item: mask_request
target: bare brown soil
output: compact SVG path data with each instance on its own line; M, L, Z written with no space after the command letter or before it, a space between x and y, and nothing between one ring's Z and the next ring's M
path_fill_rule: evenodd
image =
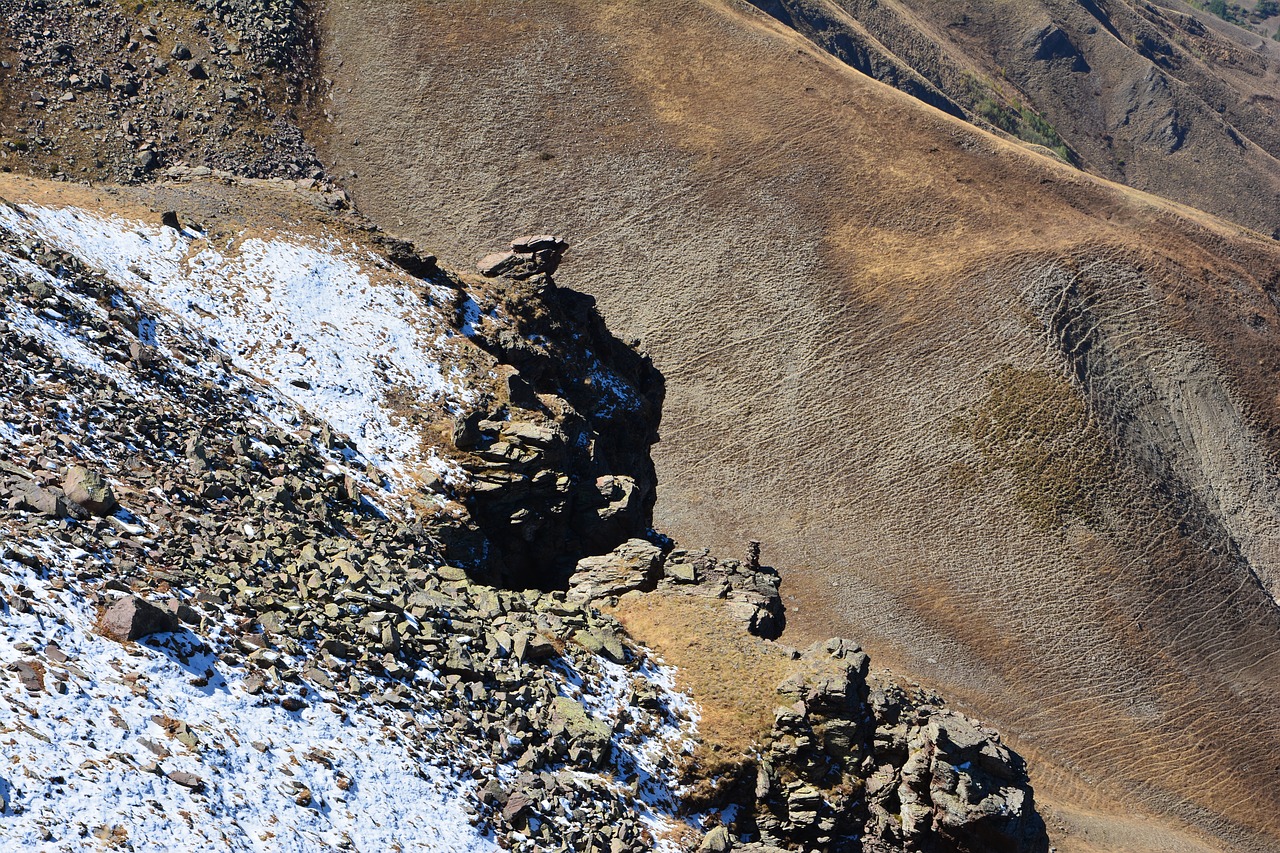
M700 776L717 776L716 762L735 763L759 747L761 740L770 733L780 700L775 688L797 670L788 648L742 632L742 625L726 612L723 600L673 594L652 594L639 597L624 597L610 613L621 621L630 636L657 652L664 662L678 668L678 684L698 697L701 711L700 731L703 735Z
M368 215L464 265L518 232L565 232L574 244L559 281L597 296L616 334L641 339L668 380L656 524L688 546L737 552L748 537L765 541L765 560L783 571L791 644L840 633L999 728L1025 756L1059 850L1272 850L1279 846L1280 616L1267 590L1280 575L1275 474L1280 313L1273 298L1280 251L1242 229L1131 189L1106 183L936 112L849 69L784 27L736 3L464 0L331 1L324 20L323 71L336 85L309 133ZM1006 421L1046 408L1029 432ZM1105 494L1086 500L1082 490L1106 482ZM1082 464L1056 466L1060 447Z

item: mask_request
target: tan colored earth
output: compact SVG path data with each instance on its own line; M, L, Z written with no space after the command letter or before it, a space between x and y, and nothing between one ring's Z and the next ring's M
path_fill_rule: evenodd
M1280 253L1271 241L1209 215L1085 175L1016 143L995 138L859 74L743 3L700 0L653 4L600 0L389 0L376 4L331 0L322 19L322 72L335 83L308 130L328 167L345 181L366 214L463 266L520 232L564 232L574 244L559 283L594 294L619 336L639 338L667 379L656 525L685 544L736 553L753 537L783 574L792 644L837 633L860 641L876 660L938 688L959 707L996 725L1025 757L1055 845L1062 851L1276 850L1280 845L1280 614L1271 595L1280 579L1276 476Z

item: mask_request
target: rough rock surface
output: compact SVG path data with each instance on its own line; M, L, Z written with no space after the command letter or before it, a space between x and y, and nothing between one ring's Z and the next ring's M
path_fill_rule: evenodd
M100 622L101 630L105 635L122 642L138 640L153 634L175 630L178 626L178 620L174 614L136 596L129 595L119 599L104 610Z
M660 576L662 553L660 548L645 540L631 539L605 555L584 558L578 562L570 579L570 597L591 600L617 595L636 590L650 590L655 587Z
M564 587L579 558L603 553L648 529L657 484L648 448L656 439L664 390L661 377L646 357L608 333L590 297L558 287L551 276L567 243L559 237L524 237L511 245L530 249L517 268L503 262L491 272L498 279L496 295L507 323L499 324L484 316L474 323L471 337L503 364L504 399L494 401L492 412L475 412L457 422L452 435L456 449L469 455L463 465L473 476L469 501L475 519L487 535L486 578L501 585Z
M63 483L63 490L68 499L77 503L95 515L108 515L116 506L116 500L110 485L97 473L80 466L71 466L68 471Z
M180 165L221 169L240 175L306 180L325 179L324 170L303 138L295 112L305 92L315 93L318 81L308 76L309 22L301 5L291 0L198 0L142 6L110 0L88 4L67 0L15 0L0 10L0 60L5 63L0 83L0 168L29 170L44 176L133 182L152 179L169 167Z

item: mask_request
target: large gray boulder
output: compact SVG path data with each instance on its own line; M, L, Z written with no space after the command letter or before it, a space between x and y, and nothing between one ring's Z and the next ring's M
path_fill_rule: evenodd
M72 466L64 479L63 488L66 497L95 515L104 516L114 511L117 506L117 502L111 487L99 473L80 466Z
M574 600L594 600L635 590L653 590L661 576L662 551L647 540L632 539L623 543L607 554L584 558L578 562L574 573L570 579L569 597Z

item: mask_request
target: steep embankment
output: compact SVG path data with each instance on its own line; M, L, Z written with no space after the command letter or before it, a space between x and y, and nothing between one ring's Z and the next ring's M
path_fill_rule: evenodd
M1279 616L1267 588L1276 584L1274 451L1278 413L1272 383L1280 334L1272 245L1206 216L1090 177L967 126L866 78L754 10L705 1L656 8L624 3L335 3L328 4L322 35L323 72L336 82L310 132L328 165L345 177L364 210L463 264L491 249L492 234L546 229L569 234L585 279L566 269L563 281L596 295L615 330L640 340L668 381L658 463L658 524L684 542L738 552L746 538L764 539L766 560L781 565L794 635L844 634L995 719L1027 755L1059 849L1272 849L1280 840L1274 809Z

